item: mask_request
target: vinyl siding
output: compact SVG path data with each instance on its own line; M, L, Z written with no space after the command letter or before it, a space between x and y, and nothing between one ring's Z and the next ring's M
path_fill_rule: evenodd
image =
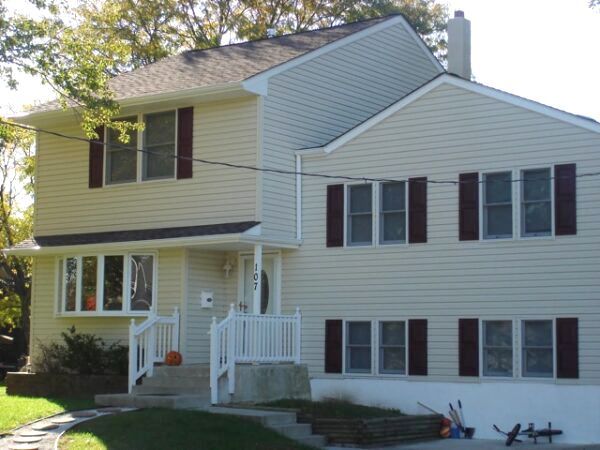
M194 364L201 363L209 363L210 341L209 331L213 315L220 320L226 316L232 303L237 305L237 270L232 270L228 279L224 274L223 267L228 256L225 252L219 252L196 250L188 250L187 257L188 291L185 329L187 337L187 346L185 350L186 363ZM202 308L200 303L202 291L213 291L214 304L213 308ZM230 255L229 260L233 267L237 267L235 261L235 255Z
M184 180L165 180L119 185L93 189L88 189L88 144L40 134L38 139L35 235L46 235L196 225L253 220L256 215L256 173L194 162L194 178ZM238 164L255 165L257 149L257 98L242 99L194 105L194 157ZM70 135L83 136L80 127L73 121L71 125L53 126L52 130Z
M577 235L538 239L462 242L458 241L458 188L453 185L428 185L428 243L360 248L326 248L326 185L335 181L305 177L303 181L303 244L299 251L286 251L283 261L283 303L287 312L299 304L303 314L303 360L308 363L313 376L322 376L325 319L428 319L429 380L458 380L458 318L465 317L525 319L529 318L578 317L580 329L580 380L558 380L562 383L600 383L600 177L578 178L577 183ZM303 171L402 179L426 175L431 180L457 180L460 172L547 167L552 164L577 163L577 173L600 171L600 135L460 88L442 85L327 156L303 157ZM515 342L515 353L520 351L520 342Z
M323 144L338 136L423 84L438 74L438 69L401 24L396 24L309 61L272 78L269 82L269 91L264 103L264 130L262 162L265 167L288 170L295 170L294 150ZM263 232L268 235L295 237L295 176L289 175L265 174L263 178Z
M57 282L56 267L56 259L52 257L36 257L34 261L33 280L34 287L32 295L31 316L31 327L32 359L34 366L39 355L39 342L61 341L60 333L75 325L78 332L94 334L104 339L107 343L119 341L124 345L128 345L129 317L55 317L56 291ZM184 289L181 276L183 265L183 250L179 249L162 250L158 253L157 308L158 315L172 315L175 307L181 308Z

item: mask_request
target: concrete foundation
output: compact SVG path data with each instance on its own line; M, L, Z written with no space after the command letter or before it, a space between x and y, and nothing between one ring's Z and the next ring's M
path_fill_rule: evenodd
M290 364L256 365L236 365L235 384L235 391L234 395L229 394L227 376L222 377L219 382L219 403L258 403L287 398L300 399L311 399L311 389L307 366Z

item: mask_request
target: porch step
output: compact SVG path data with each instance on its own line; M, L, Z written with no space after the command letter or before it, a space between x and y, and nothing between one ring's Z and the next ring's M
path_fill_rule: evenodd
M176 395L199 395L209 397L210 395L210 390L208 386L199 386L193 387L181 386L175 383L166 386L164 385L148 384L145 382L141 385L133 386L132 393L138 395L147 395L152 394L163 395L167 394Z
M159 408L182 409L204 409L208 407L210 403L209 396L203 395L147 395L125 394L104 394L95 396L96 405L103 406L133 407L138 408Z
M312 429L310 424L300 423L294 423L292 424L270 426L270 428L288 437L293 439L297 439L307 437L312 435Z
M313 434L308 436L295 439L299 442L305 445L320 448L326 447L327 441L326 436Z
M168 377L171 378L204 378L208 381L210 378L210 367L207 365L198 365L176 366L168 366L164 365L154 367L154 372L153 377L158 378Z
M160 376L154 375L150 377L147 376L142 379L142 385L160 387L170 387L175 386L183 388L204 388L208 389L209 385L209 379L202 377L190 377L168 376Z

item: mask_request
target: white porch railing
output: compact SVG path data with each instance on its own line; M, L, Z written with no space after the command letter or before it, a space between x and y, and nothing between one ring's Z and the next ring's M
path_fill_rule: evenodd
M179 312L177 306L172 316L159 316L152 314L143 322L137 326L134 319L131 320L129 331L129 353L128 390L130 394L138 379L146 373L151 376L153 372L154 363L159 362L164 362L166 356L169 351L179 351Z
M301 343L301 316L299 307L294 315L266 315L237 313L232 304L228 316L218 324L216 317L213 317L210 333L210 373L211 403L218 404L218 379L227 372L229 393L234 395L235 389L235 363L263 363L286 362L300 363Z

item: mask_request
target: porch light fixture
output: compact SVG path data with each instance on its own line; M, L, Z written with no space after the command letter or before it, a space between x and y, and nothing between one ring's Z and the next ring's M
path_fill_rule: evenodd
M225 272L225 278L229 278L230 272L231 271L233 267L229 260L230 259L227 259L223 267L223 271Z

